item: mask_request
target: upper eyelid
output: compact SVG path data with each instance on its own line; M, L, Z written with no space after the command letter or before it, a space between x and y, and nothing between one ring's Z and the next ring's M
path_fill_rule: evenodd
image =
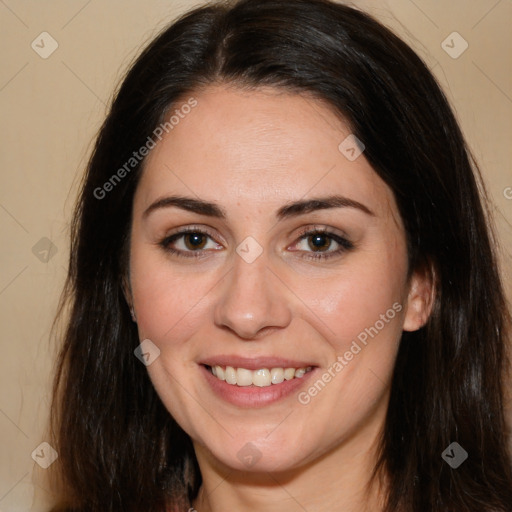
M204 234L208 236L214 240L215 236L209 228L192 226L186 226L184 227L176 228L176 231L171 232L167 234L163 237L164 240L174 238L178 238L181 236L191 233L199 233Z
M311 225L300 229L297 236L303 236L319 232L320 233L324 233L328 235L335 235L341 237L345 237L347 236L343 230L338 229L326 226L318 225Z
M341 229L323 225L312 224L299 229L297 236L303 236L310 233L320 232L345 237L348 235ZM166 238L171 236L193 232L200 232L208 235L214 237L213 231L218 231L214 228L210 228L209 226L197 225L192 224L175 228L166 236ZM287 233L291 234L295 229Z

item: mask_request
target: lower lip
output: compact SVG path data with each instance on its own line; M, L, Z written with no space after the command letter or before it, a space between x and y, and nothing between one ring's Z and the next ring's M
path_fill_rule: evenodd
M295 392L308 381L313 373L315 373L316 368L306 373L300 378L296 377L290 380L286 380L279 384L272 384L266 387L250 386L241 386L228 384L214 376L209 369L202 365L200 366L208 383L216 395L228 402L239 407L262 407L274 403L291 395Z

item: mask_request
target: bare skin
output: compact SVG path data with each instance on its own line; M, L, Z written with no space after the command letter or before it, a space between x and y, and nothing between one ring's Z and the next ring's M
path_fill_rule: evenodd
M351 132L327 106L312 99L271 89L247 91L225 86L212 86L193 95L199 104L151 151L135 196L131 240L129 303L133 303L141 341L148 338L160 349L160 355L148 368L153 385L170 413L193 440L204 483L193 505L198 512L218 512L227 510L304 512L381 510L384 489L367 487L389 398L389 387L401 333L421 327L428 317L432 292L429 281L416 273L408 280L405 232L392 193L362 155L352 162L337 147ZM201 361L223 355L251 358L274 357L306 362L314 368L293 392L263 405L236 405L220 396L211 386ZM172 195L213 203L224 215L220 217L170 204L144 213L156 201ZM278 215L278 211L291 203L342 195L336 206ZM262 253L249 263L236 248ZM331 378L319 391L309 391L330 370ZM248 451L258 459L254 464L240 456ZM364 345L359 341L370 326L374 329ZM178 254L168 252L161 241L165 240ZM178 234L186 227L195 233Z

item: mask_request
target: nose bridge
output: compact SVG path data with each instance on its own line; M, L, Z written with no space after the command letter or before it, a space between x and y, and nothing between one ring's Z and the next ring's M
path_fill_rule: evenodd
M267 256L263 251L256 259L244 258L244 243L238 247L237 253L234 258L232 271L228 273L216 303L215 322L220 327L228 328L244 339L254 338L266 328L281 328L287 326L291 319L290 305L286 298L285 288L277 279L269 268L269 262Z

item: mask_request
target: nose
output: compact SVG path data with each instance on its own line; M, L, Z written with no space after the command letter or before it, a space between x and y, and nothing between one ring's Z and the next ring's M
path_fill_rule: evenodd
M291 322L292 314L291 309L292 301L291 294L286 286L269 266L264 253L250 264L235 254L234 268L226 276L219 288L219 296L215 308L215 322L218 327L231 330L239 337L245 340L254 340L262 337L265 333L284 328Z

